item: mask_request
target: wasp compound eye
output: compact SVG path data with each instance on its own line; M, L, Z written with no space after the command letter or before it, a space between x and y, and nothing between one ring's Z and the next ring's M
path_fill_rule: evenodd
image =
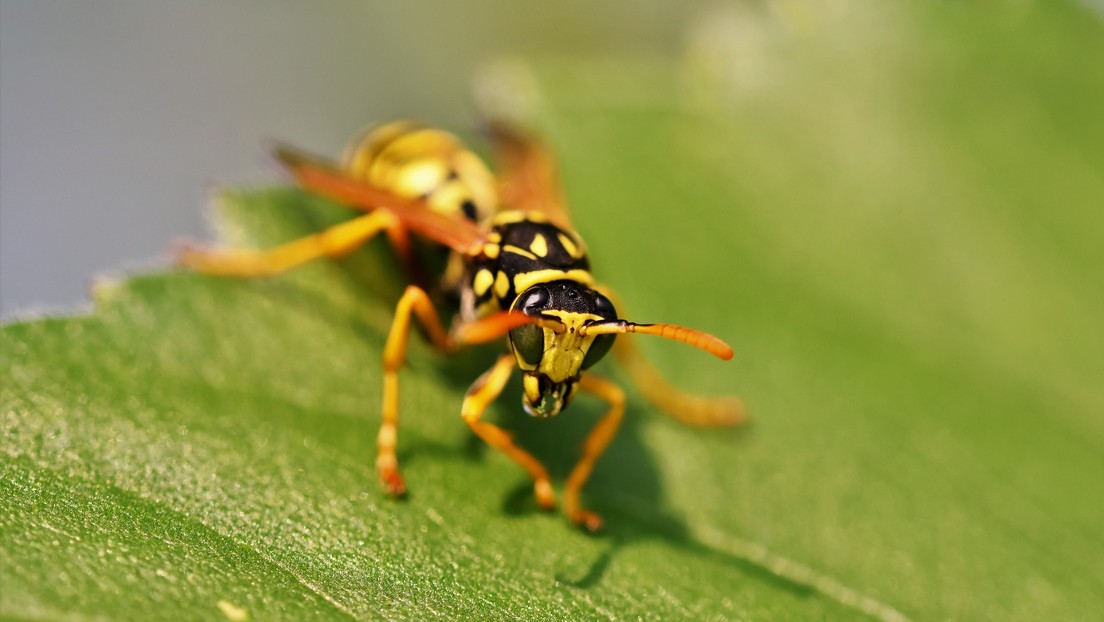
M538 325L524 325L509 331L509 337L514 349L520 360L534 367L538 366L544 354L544 329ZM530 288L519 296L514 305L514 310L522 312L530 316L538 316L551 305L552 296L546 287L538 285Z
M611 320L617 318L616 310L611 300L607 297L597 292L595 299L595 308L594 312L606 320Z
M581 366L582 369L588 369L602 359L609 351L612 348L616 335L599 335L594 338L594 341L591 345L585 356Z
M528 315L537 315L543 310L547 308L550 300L550 295L547 289L539 286L528 289L520 298L516 308Z
M534 367L538 366L544 353L544 329L538 325L525 325L514 329L509 332L509 338L517 355L526 363Z

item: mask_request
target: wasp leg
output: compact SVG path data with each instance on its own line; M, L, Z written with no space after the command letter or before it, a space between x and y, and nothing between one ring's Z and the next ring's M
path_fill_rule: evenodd
M388 212L381 210L336 225L318 233L295 240L268 250L233 249L227 250L209 250L191 247L184 247L178 257L178 263L205 273L227 276L248 277L269 276L279 274L308 261L322 257L339 257L348 253L382 231L386 231L400 253L409 253L409 245L397 219Z
M515 357L510 353L501 356L491 368L477 379L469 389L462 405L462 417L472 430L489 445L503 452L528 472L534 482L534 489L537 503L542 509L549 510L555 507L555 497L547 470L535 457L515 445L508 433L497 426L480 420L487 406L499 396L511 374L516 363Z
M448 352L466 344L481 343L498 337L517 325L518 314L499 314L462 326L451 335L446 332L432 303L424 290L414 285L409 285L398 303L394 319L383 351L384 385L381 424L377 440L377 472L386 492L393 496L400 496L406 492L405 482L399 473L396 454L399 400L398 371L405 361L411 317L416 317L426 330L426 335L438 349ZM478 405L478 412L474 416L477 426L494 426L478 423L478 419L487 405L497 397L509 376L514 360L511 354L501 359L494 369L503 368L503 361L510 364L497 373L502 376L489 384L497 387L491 395L483 391L474 403ZM546 473L544 479L549 506L555 503ZM489 371L483 378L493 377ZM493 447L497 445L483 436ZM542 474L544 468L537 464ZM538 485L538 497L542 494ZM466 397L465 409L469 402Z
M599 515L580 506L580 491L589 478L598 459L604 452L618 431L624 414L625 398L623 390L611 381L592 375L585 375L579 378L579 388L600 398L609 403L610 409L589 434L585 441L582 456L568 477L564 490L564 509L570 521L592 532L600 530L603 522Z
M398 371L404 363L409 339L409 330L412 316L416 317L426 330L426 334L435 346L444 351L455 350L456 344L447 334L426 292L419 287L411 285L407 288L397 304L395 315L383 352L384 384L381 424L377 439L377 472L386 492L393 496L400 496L406 492L406 485L398 470L396 453L399 399Z

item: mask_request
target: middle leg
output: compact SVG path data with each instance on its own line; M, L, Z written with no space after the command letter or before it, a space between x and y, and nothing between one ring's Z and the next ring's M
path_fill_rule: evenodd
M623 418L625 403L625 396L623 390L611 381L592 375L583 375L578 382L580 389L603 399L610 405L610 409L594 428L585 440L582 456L570 474L564 488L564 508L569 518L573 523L593 532L600 530L603 522L599 515L582 507L580 501L580 491L589 478L598 459L604 452L616 434Z
M259 277L276 275L309 261L323 257L339 257L349 253L382 231L386 231L400 253L409 253L409 244L399 222L392 214L381 210L340 223L318 233L306 236L267 250L237 249L227 249L217 250L186 246L181 249L177 260L179 264L208 274L238 277Z
M407 287L396 308L395 316L383 352L384 385L381 424L377 439L377 472L386 492L393 496L400 496L406 492L405 482L399 473L396 452L399 405L398 371L405 361L411 318L415 316L426 329L426 334L434 345L442 351L452 351L457 345L446 332L433 305L425 291L415 285Z
M531 323L533 319L523 314L506 312L457 326L451 334L446 332L433 305L425 291L411 284L400 299L383 353L384 382L381 424L377 441L377 471L386 493L399 497L406 492L406 485L398 470L396 451L399 414L399 391L398 372L404 363L409 339L411 319L416 317L426 330L427 337L441 351L450 352L464 345L482 343L495 339L522 323ZM525 466L537 481L536 485L538 501L542 507L551 508L554 504L554 498L547 474L534 458L512 445L507 434L496 426L478 421L483 411L501 392L515 364L513 355L505 355L475 383L465 399L463 409L465 420L488 443L505 451Z

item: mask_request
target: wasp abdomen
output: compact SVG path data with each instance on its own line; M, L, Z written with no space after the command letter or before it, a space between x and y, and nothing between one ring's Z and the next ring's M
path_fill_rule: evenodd
M390 191L403 198L424 200L431 210L453 217L480 222L490 217L496 209L496 187L494 177L480 158L469 150L453 135L444 131L405 121L387 123L367 131L347 146L341 163L351 177Z

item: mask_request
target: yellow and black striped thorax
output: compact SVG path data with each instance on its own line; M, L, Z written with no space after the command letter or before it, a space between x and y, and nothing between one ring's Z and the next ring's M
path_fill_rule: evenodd
M574 232L561 228L534 212L509 211L499 213L494 219L485 244L479 255L472 260L470 269L472 290L475 295L476 308L484 312L499 309L509 309L519 295L535 285L557 281L570 281L590 288L593 282L584 245Z
M432 210L454 218L465 218L474 222L483 222L497 210L497 191L494 177L482 160L450 133L411 122L399 121L372 128L350 143L342 156L342 166L350 177L364 181L408 199L423 199Z

